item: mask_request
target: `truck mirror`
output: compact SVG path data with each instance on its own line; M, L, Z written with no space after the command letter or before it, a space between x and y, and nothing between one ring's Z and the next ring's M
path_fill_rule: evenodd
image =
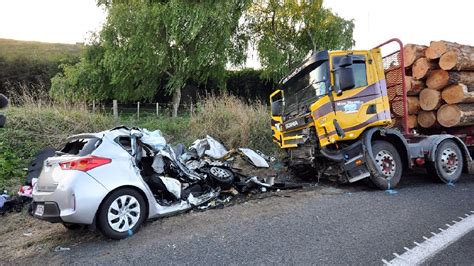
M282 99L274 101L271 104L271 108L272 116L281 116L282 114Z
M355 87L355 80L354 73L352 68L353 60L352 56L348 55L339 58L339 60L335 66L334 72L335 80L335 90L338 96L340 96L344 90L351 89Z
M337 90L341 90L341 95L343 90L351 89L355 87L355 80L354 73L352 67L352 65L349 65L349 66L337 68L334 72L335 76L336 93L337 93L339 97L340 95Z

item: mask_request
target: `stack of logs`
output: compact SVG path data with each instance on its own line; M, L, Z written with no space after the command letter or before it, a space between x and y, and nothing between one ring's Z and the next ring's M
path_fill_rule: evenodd
M407 44L404 48L404 65L406 73L407 104L409 116L408 120L409 128L436 128L474 125L474 47L446 41L432 41L429 47L423 45ZM404 104L401 101L392 104ZM393 110L402 110L401 108L397 109L392 106Z

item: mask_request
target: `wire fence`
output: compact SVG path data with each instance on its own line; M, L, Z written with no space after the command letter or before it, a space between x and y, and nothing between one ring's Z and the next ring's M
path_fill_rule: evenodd
M160 117L165 116L172 116L173 107L172 103L144 103L140 102L132 103L120 103L116 100L113 100L112 103L97 103L96 101L92 101L89 106L89 107L93 113L97 112L102 113L109 115L113 115L117 119L124 116L130 116L134 117L138 119L145 117L154 116ZM178 110L178 116L190 116L194 114L196 110L196 103L188 103L186 104L180 104Z

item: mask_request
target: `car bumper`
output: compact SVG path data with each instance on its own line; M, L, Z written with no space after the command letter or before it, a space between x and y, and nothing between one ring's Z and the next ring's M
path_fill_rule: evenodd
M35 217L52 222L62 222L82 224L92 224L96 213L102 201L109 192L103 185L86 173L77 171L73 171L63 176L54 191L39 191L36 185L33 191L33 213Z

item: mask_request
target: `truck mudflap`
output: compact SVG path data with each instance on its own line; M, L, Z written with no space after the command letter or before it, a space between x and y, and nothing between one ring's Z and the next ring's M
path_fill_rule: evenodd
M331 160L336 161L340 163L346 175L348 182L352 183L370 176L370 172L367 166L366 162L365 149L362 141L360 140L351 145L340 150L336 151L332 151L325 149L321 149L321 153L327 158Z

